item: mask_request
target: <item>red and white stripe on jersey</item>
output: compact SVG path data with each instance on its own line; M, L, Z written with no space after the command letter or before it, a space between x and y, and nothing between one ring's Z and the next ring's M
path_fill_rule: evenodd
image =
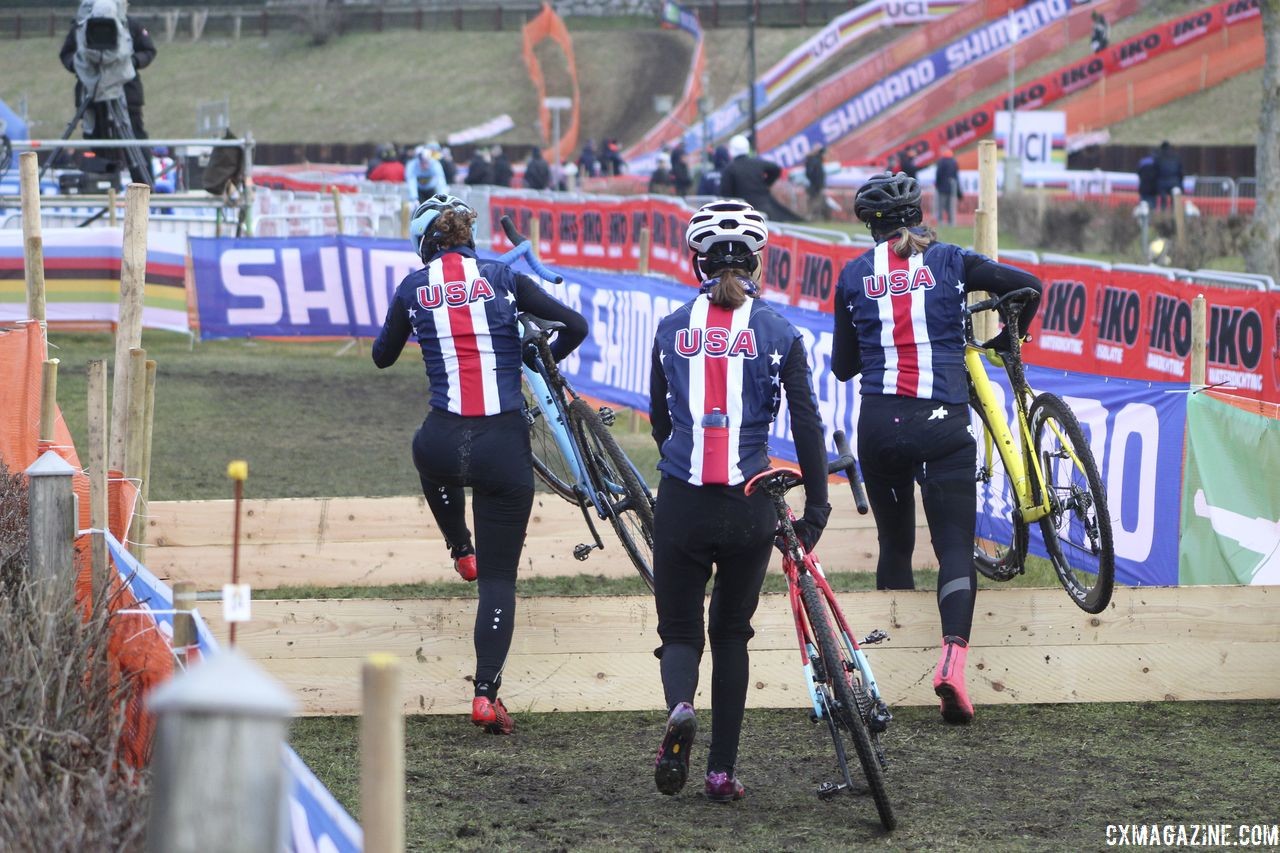
M449 412L465 416L497 415L500 411L496 364L485 299L478 300L451 308L446 301L431 310L448 380L447 399ZM443 291L446 283L463 282L469 286L480 276L476 259L449 251L431 262L428 273L430 283Z
M927 288L910 286L904 293L887 292L876 299L881 325L881 343L885 356L885 364L882 393L909 397L930 398L933 392L934 375L931 343L927 324L926 303ZM909 282L916 281L917 271L924 265L923 254L915 253L904 259L890 248L890 241L878 243L874 250L874 275L888 282L895 271L905 271Z
M745 481L740 465L740 433L743 417L743 379L744 357L729 355L708 356L704 346L688 360L689 378L689 405L692 424L691 484L737 485ZM728 341L737 340L740 333L749 328L751 309L750 298L735 310L712 305L707 294L702 294L692 304L689 328L706 330L713 327L728 330ZM704 414L709 414L717 408L728 417L727 452L722 454L708 447L702 422Z

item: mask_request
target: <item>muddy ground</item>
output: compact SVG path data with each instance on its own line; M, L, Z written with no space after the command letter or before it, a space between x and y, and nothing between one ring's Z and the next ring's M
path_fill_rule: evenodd
M702 798L699 772L682 794L669 799L653 789L651 761L662 731L660 713L518 714L516 735L506 738L483 735L460 717L411 717L406 721L408 843L411 850L821 850L873 848L891 850L1102 850L1108 823L1280 823L1280 703L1184 703L982 707L972 727L946 727L932 708L900 708L885 741L892 764L888 786L899 817L899 829L890 836L881 830L870 798L863 792L822 803L812 791L836 773L826 726L812 725L802 710L749 711L738 770L749 796L736 804L714 804ZM291 735L296 749L345 805L358 815L358 757L355 718L318 718L297 721ZM694 771L705 758L705 732L694 750Z

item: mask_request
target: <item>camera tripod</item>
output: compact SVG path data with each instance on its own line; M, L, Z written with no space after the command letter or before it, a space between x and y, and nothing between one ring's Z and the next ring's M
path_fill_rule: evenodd
M106 122L105 136L102 128L95 127L97 138L127 140L135 139L124 96L96 102L97 86L92 93L82 97L79 107L60 137L60 142L69 139L78 124L82 122L87 111L96 103L101 103L105 109L95 112L95 120ZM149 163L143 152L143 142L135 146L127 146L123 148L130 173L134 181L154 184ZM55 161L63 146L56 146L40 171L41 177Z

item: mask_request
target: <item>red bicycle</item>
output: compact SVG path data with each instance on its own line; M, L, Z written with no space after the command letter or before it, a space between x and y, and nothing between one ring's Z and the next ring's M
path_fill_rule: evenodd
M774 467L755 476L746 486L748 496L760 488L772 498L779 520L778 537L806 682L813 706L812 720L825 720L832 738L842 781L822 783L815 792L824 801L853 788L844 738L851 740L869 786L881 823L887 831L896 828L896 819L884 784L887 761L880 739L892 717L881 695L862 647L888 640L888 634L876 629L859 642L854 636L824 575L816 555L805 550L794 531L795 516L785 500L786 492L804 482L798 470ZM827 466L830 473L847 473L859 512L865 515L867 507L855 461L843 432L838 431L833 435L839 458Z

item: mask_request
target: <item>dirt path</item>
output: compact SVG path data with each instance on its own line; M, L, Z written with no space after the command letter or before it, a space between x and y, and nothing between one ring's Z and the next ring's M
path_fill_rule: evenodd
M412 717L407 720L409 849L650 850L848 850L867 846L895 850L1088 850L1105 848L1107 824L1223 823L1272 825L1280 821L1274 794L1280 787L1280 730L1273 724L1280 706L1273 702L981 707L975 726L947 728L932 709L900 709L885 742L892 764L888 784L901 827L889 838L880 830L870 798L861 793L822 803L812 793L817 784L834 776L830 740L801 710L748 712L739 767L749 798L729 806L708 803L694 783L674 799L654 792L650 764L662 729L659 716L651 713L526 715L518 717L518 735L503 740L482 735L459 717ZM321 718L296 722L292 739L300 754L348 807L356 808L358 777L355 719ZM710 719L693 750L695 782L699 779Z

